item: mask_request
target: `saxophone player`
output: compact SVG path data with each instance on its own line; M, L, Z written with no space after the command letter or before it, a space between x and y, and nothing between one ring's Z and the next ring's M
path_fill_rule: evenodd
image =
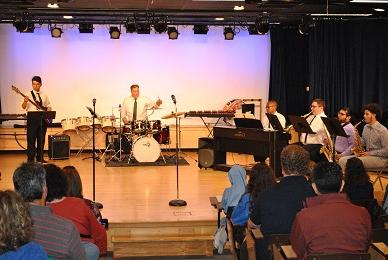
M374 103L371 103L366 105L363 109L364 116L364 120L366 124L363 129L361 140L361 145L366 147L365 151L358 154L359 159L363 162L363 164L366 169L377 168L382 168L387 166L388 162L388 130L378 121L381 117L382 112L380 106ZM340 158L339 163L344 170L345 166L348 159L355 156L355 155L351 156L347 156Z
M354 146L355 136L355 129L353 125L352 125L350 121L351 117L350 109L346 107L343 107L338 111L337 116L338 119L345 132L348 136L348 137L337 136L336 139L335 143L336 155L336 160L338 161L340 157L348 156L352 154L352 150Z
M307 115L306 120L309 124L311 128L316 134L308 134L302 133L300 137L300 141L305 149L310 153L310 157L312 161L317 162L324 161L326 160L325 156L321 153L321 149L324 143L324 141L327 137L325 127L321 117L326 117L324 111L325 105L325 101L321 99L314 99L311 104L310 109L311 107L311 112Z

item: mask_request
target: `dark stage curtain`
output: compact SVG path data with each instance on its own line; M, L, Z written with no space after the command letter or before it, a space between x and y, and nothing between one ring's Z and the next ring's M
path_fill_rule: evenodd
M378 20L356 20L352 21L330 20L316 21L316 26L310 34L309 41L310 87L310 100L316 97L321 97L327 102L326 115L334 115L340 107L347 106L359 115L364 104L372 102L378 103L383 107L388 106L388 34L385 32L388 28L388 21Z
M308 94L305 89L308 85L309 74L308 76L308 37L299 34L297 28L283 27L279 27L277 28L271 28L271 60L269 98L274 99L279 103L278 111L286 115L300 115L308 112Z
M326 112L327 116L333 116L341 106L347 106L359 116L363 105L372 102L379 103L385 111L388 107L388 36L386 32L388 28L388 21L382 20L355 20L351 21L331 20L315 21L315 26L310 32L308 38L301 36L294 28L271 28L271 72L269 96L280 103L280 111L286 114L302 114L308 112L310 100L319 97L327 102ZM310 91L305 93L305 88L308 84Z

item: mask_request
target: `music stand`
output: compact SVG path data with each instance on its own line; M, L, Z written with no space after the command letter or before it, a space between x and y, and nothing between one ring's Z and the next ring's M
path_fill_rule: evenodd
M288 116L296 132L301 133L312 134L316 134L311 128L305 118L298 116L288 115L290 116Z
M326 128L330 135L330 137L333 143L333 150L336 151L335 148L335 143L337 136L348 137L341 124L337 118L333 118L321 117L322 120ZM335 162L335 153L333 153L333 162Z
M277 116L273 114L267 113L266 114L266 115L269 121L272 126L273 129L276 130L280 131L284 131L284 130Z
M260 120L256 119L246 118L235 118L237 117L233 118L235 124L237 128L250 128L259 129L263 129L263 126Z
M43 153L44 148L43 147L43 138L45 138L46 137L41 135L43 135L43 120L51 120L55 119L56 113L56 111L28 111L27 114L27 125L33 123L39 122L40 129L39 130L40 138L41 136L40 143L40 153L42 157L42 163L44 158Z

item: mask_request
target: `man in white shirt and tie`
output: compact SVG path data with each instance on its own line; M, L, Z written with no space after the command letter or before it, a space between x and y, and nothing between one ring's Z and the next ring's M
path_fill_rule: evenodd
M309 124L312 130L316 134L308 134L302 133L300 137L300 141L303 145L306 150L310 153L310 157L312 161L316 162L325 161L326 159L324 155L320 153L320 149L321 149L325 139L327 139L323 121L322 121L321 117L327 117L324 112L325 105L325 101L321 99L314 99L310 105L311 111L306 118L306 120Z
M284 116L281 113L277 112L277 107L278 105L276 101L274 100L268 100L266 107L266 113L272 114L276 116L277 116L278 119L280 123L284 130L286 124L286 120ZM263 118L262 122L264 129L269 130L274 130L272 125L270 123L267 116L265 115Z
M43 157L43 150L45 142L45 138L47 130L47 124L46 120L42 120L42 130L39 121L27 122L27 155L29 163L35 161L35 154L37 161L42 163L46 162ZM27 93L22 104L22 108L27 112L32 111L41 111L43 110L50 111L52 110L50 101L47 95L40 90L42 85L42 81L40 76L34 76L32 79L32 90ZM33 105L33 101L37 106Z
M131 95L125 98L122 104L121 111L121 116L124 124L128 124L133 121L140 120L147 120L147 109L159 107L162 103L162 100L158 99L155 103L148 98L143 96L140 96L139 87L138 85L131 85L130 90L131 88Z

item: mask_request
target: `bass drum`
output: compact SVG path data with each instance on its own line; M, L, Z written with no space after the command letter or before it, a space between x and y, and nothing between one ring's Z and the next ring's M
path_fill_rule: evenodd
M144 162L153 162L157 161L160 155L161 151L159 143L153 138L151 137L146 136L142 136L138 138L133 142L133 155L136 160L141 163Z

